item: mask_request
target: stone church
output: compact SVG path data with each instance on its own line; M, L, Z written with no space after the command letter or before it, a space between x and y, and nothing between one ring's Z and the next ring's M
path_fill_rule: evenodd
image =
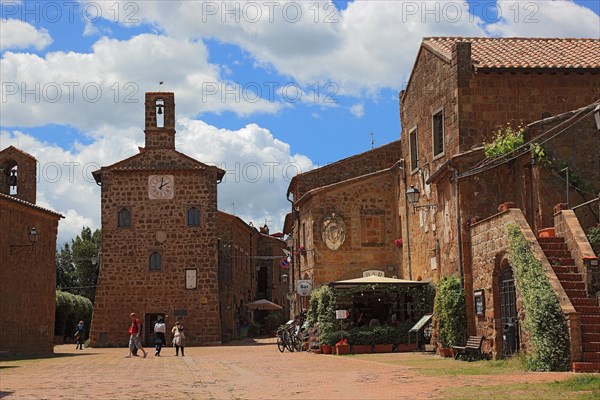
M145 146L135 155L94 172L94 177L101 190L102 251L101 264L90 334L92 346L107 346L126 345L128 340L129 313L135 312L143 323L146 344L151 342L152 326L159 315L165 316L167 325L171 326L179 319L185 322L188 345L212 343L221 341L218 276L217 184L223 179L224 170L204 164L175 150L175 110L174 93L152 92L145 96Z

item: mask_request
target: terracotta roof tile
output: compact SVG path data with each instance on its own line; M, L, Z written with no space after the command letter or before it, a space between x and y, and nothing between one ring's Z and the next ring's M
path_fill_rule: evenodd
M458 42L471 42L471 55L473 64L478 68L600 68L600 39L568 39L546 38L498 38L464 37L429 37L423 39L423 44L428 45L437 50L450 60L453 45Z
M18 203L46 212L50 214L52 214L61 218L66 218L61 214L59 213L49 209L41 207L37 205L18 198L13 196L0 193L0 199L4 199Z

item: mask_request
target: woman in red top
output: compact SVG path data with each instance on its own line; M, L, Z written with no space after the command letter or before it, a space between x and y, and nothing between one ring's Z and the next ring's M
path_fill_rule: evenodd
M148 353L143 349L139 338L141 321L136 317L135 313L130 313L131 324L129 330L130 337L129 342L129 353L125 358L131 358L133 349L136 348L140 349L144 354L145 359Z

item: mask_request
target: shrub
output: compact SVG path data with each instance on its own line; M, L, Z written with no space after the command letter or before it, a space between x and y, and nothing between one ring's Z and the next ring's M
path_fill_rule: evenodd
M592 247L595 254L600 257L600 228L598 227L593 227L589 229L588 228L587 235L588 241L589 241Z
M55 336L71 337L75 331L75 327L80 320L84 321L87 330L89 330L93 307L91 302L88 298L66 292L56 291L55 326Z
M527 241L517 226L509 226L509 255L515 278L516 287L522 298L524 313L524 328L529 335L530 349L527 354L527 363L529 368L536 371L565 371L569 369L570 358L568 329L566 321L561 309L558 299L546 275L542 265L534 256Z
M396 330L394 327L387 325L383 325L381 326L377 326L373 327L372 334L372 344L394 344L396 337Z
M442 347L446 348L464 343L466 332L466 307L465 294L458 277L454 276L445 277L441 280L435 300L435 313L438 323L438 340Z
M319 340L320 344L333 346L339 341L343 339L348 337L348 332L338 331L331 331L329 332L325 332L319 335Z
M484 143L484 153L487 158L492 159L509 153L525 144L524 133L524 129L520 127L518 129L514 129L509 125L503 130L501 129L496 132L494 139L491 143Z

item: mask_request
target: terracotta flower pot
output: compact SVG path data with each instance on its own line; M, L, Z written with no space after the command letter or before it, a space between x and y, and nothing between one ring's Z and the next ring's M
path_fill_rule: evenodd
M446 358L454 356L452 354L452 349L450 348L444 348L440 347L439 349L438 347L438 354L441 356Z
M388 353L392 352L393 346L392 344L376 344L375 346L374 344L375 352L378 353Z
M336 345L336 354L338 355L342 355L349 354L350 352L350 346L346 344L342 345Z
M416 343L407 344L401 343L399 344L398 345L398 351L401 352L409 352L417 350L417 348Z
M353 345L352 347L354 355L355 354L364 354L371 353L371 350L372 346L370 345Z
M321 345L321 353L324 354L332 354L332 346L330 345Z

